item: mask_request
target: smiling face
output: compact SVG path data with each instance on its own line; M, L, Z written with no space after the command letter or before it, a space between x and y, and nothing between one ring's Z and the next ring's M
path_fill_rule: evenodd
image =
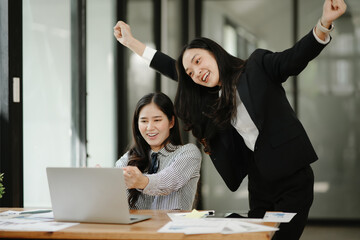
M150 146L152 150L156 152L163 148L165 143L163 142L170 136L170 130L174 125L174 117L170 122L167 117L159 108L154 102L150 103L142 108L139 114L138 123L138 127L140 132L142 136L145 140Z
M214 56L212 53L204 49L198 48L194 48L190 49L187 49L184 53L182 58L183 64L185 71L192 79L195 83L207 87L214 87L220 85L219 76L219 72L218 65Z

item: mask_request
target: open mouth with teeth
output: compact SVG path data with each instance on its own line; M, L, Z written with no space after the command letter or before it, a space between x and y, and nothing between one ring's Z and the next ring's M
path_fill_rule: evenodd
M210 73L211 72L208 72L204 74L201 79L203 83L204 81L206 83L208 79L208 77Z
M150 137L150 138L154 137L158 135L157 133L151 133L153 134L148 134L146 135Z

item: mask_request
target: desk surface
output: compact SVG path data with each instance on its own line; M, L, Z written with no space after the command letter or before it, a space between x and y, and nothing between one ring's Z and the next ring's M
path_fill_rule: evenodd
M159 233L156 231L166 224L170 219L167 215L168 211L139 210L133 211L130 213L135 214L151 215L152 219L128 225L116 224L83 223L55 232L36 232L14 231L0 231L0 238L11 238L34 239L139 239L165 239L169 240L176 239L244 239L250 240L254 239L259 240L271 239L273 232L263 232L234 234L210 234L188 235L180 233ZM24 209L8 208L0 208L0 212L10 210L22 210ZM263 223L272 227L276 227L277 223Z

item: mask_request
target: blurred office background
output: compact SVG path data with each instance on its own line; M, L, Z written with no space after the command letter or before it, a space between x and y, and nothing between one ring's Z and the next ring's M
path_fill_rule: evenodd
M5 172L4 183L7 192L0 201L0 206L51 207L45 170L49 166L94 167L97 163L104 167L113 167L115 162L126 150L131 141L131 118L137 100L146 93L154 91L163 91L173 99L176 92L176 84L148 68L142 59L118 43L113 36L113 27L119 19L130 24L134 36L153 48L160 49L175 58L183 45L196 36L204 36L214 39L234 55L246 59L255 48L266 48L276 52L286 49L312 29L321 15L324 0L117 0L0 0L0 120L0 172ZM306 129L319 156L319 161L312 165L315 173L315 198L309 219L318 222L359 223L360 217L360 81L360 0L347 0L348 10L335 24L331 43L299 76L289 79L285 86L289 99ZM204 155L201 182L197 201L199 209L212 209L223 212L244 212L248 210L247 179L236 192L229 191L214 168L208 156ZM183 131L184 142L195 142L192 136Z

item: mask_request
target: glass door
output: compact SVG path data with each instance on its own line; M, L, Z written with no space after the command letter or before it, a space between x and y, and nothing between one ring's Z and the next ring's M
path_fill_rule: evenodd
M69 0L23 0L23 99L24 158L24 207L47 207L51 206L45 167L94 167L97 163L104 167L112 167L117 159L116 148L116 111L114 67L114 48L116 41L113 35L113 27L115 23L115 0L102 1L90 0L86 1L86 17L86 35L86 71L86 89L78 89L79 92L86 91L86 111L75 110L73 99L78 97L77 93L73 91L72 74L78 64L72 65L71 49L74 36L72 27L73 1ZM72 140L80 141L77 131L73 131L72 121L82 112L86 112L86 161L80 161L72 154L78 145Z
M46 174L46 167L53 166L70 166L71 158L71 90L70 41L71 37L70 28L70 0L59 1L55 0L23 0L23 98L24 164L24 207L45 207L50 206L50 202Z

